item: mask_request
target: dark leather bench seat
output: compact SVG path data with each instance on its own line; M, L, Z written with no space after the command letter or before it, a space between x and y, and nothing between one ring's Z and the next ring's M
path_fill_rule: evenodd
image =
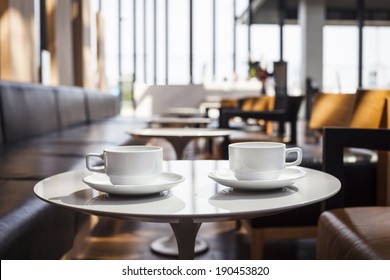
M132 143L133 139L125 131L139 127L145 126L145 124L140 124L138 121L129 119L127 124L123 125L119 125L115 123L108 122L102 123L93 123L88 125L74 126L62 131L51 133L47 135L19 143L15 143L12 147L16 151L20 152L25 151L31 153L39 153L41 150L44 154L51 150L54 152L57 147L62 149L56 152L60 152L62 151L71 154L77 154L85 156L85 152L101 152L103 148L111 146L124 145Z
M88 216L47 203L34 196L33 187L38 181L53 175L71 170L85 168L85 154L90 153L100 153L106 147L132 144L132 139L125 130L143 127L146 123L131 117L119 117L119 102L118 97L102 92L86 90L76 87L65 86L53 87L41 85L0 81L0 156L2 160L0 167L0 255L2 259L59 259L72 247L75 236L83 222L88 221Z
M1 259L59 259L71 247L76 230L77 221L78 217L74 212L54 206L40 200L33 194L32 189L37 180L0 180L0 255Z
M6 152L1 154L1 158L4 163L0 165L0 178L5 179L32 179L41 180L49 176L65 171L83 168L85 167L85 163L84 158L53 155L22 154L15 154L11 152Z

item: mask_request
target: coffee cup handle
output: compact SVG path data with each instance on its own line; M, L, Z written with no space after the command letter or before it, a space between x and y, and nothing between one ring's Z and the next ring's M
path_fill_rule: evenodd
M86 155L86 166L88 170L94 172L105 173L106 171L105 165L99 166L92 166L90 160L93 157L97 157L104 161L104 155L102 154L97 154L91 153Z
M293 153L293 152L297 153L297 159L295 161L291 162L286 162L285 165L286 167L291 166L299 165L302 161L302 151L301 149L297 147L292 147L294 148L287 148L286 151L286 158L289 153Z

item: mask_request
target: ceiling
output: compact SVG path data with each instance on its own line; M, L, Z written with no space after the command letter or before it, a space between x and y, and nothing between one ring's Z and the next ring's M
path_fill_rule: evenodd
M325 12L326 24L331 25L356 25L358 13L358 2L362 2L364 7L364 13L365 25L390 25L390 0L322 0L325 2L326 8ZM277 24L280 20L279 3L281 2L285 8L283 10L285 15L284 23L291 24L296 24L298 15L298 7L300 0L284 0L280 1L276 0L252 0L252 24ZM242 23L247 23L248 16L247 9L240 18ZM305 0L309 2L313 0Z

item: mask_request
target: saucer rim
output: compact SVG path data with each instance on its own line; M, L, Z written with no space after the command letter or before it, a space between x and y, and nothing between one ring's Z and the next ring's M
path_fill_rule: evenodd
M232 173L228 176L233 176L233 178L229 178L218 176L216 173L219 171L227 171L232 172L229 168L223 169L219 169L209 173L208 177L214 181L222 185L236 189L249 190L267 190L276 189L293 185L297 180L304 178L307 174L307 172L298 166L291 167L287 167L282 170L293 170L298 172L292 176L288 178L281 178L270 180L240 180L236 179ZM238 185L241 183L243 185Z
M177 179L168 180L166 181L158 183L159 182L144 184L115 185L111 183L98 183L89 181L88 178L100 176L108 176L105 174L96 173L92 172L92 173L82 178L82 182L91 188L96 190L110 194L117 195L121 195L136 196L153 194L168 190L172 188L178 184L184 181L184 176L178 173L170 172L162 172L157 178L157 180L162 177L167 175L169 176L173 175L177 177ZM151 187L144 189L142 191L136 190L140 187Z

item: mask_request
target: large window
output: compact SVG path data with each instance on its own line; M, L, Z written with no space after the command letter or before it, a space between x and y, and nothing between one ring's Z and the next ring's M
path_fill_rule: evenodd
M355 92L358 87L358 28L354 26L324 26L324 55L323 60L324 62L323 91L334 92ZM390 54L387 49L390 42L390 27L377 27L367 26L363 28L363 60L362 83L362 88L390 88Z
M128 80L133 74L135 69L136 78L138 82L150 84L188 84L190 80L190 1L176 0L161 1L147 0L143 1L134 0L132 1L122 1L121 18L121 39L122 75L124 80ZM233 38L235 19L247 6L247 1L237 1L236 15L234 15L234 0L215 0L215 41L213 41L213 0L193 0L193 24L192 67L193 83L200 84L206 81L220 81L232 79L234 70L233 54L234 42ZM238 23L237 28L238 37L237 46L236 71L241 79L247 79L247 38L247 25ZM105 30L113 36L117 33L117 27L113 26L118 21L114 18L113 5L103 5L102 9L110 9L105 14L111 26ZM119 54L114 42L110 41L106 43L107 51L111 53L106 59L114 59ZM133 54L135 46L136 68L133 67L134 61ZM134 47L134 21L136 33ZM156 25L156 37L154 37L154 29ZM105 62L113 65L113 61ZM168 22L165 21L168 13ZM134 12L134 2L136 11Z
M120 81L131 81L134 74L138 82L149 84L187 84L191 82L190 55L190 0L164 0L100 1L95 0L92 6L93 12L97 11L99 2L101 13L104 17L105 67L107 84L110 89L117 88ZM248 60L259 61L273 72L273 62L280 60L280 31L278 25L252 25L250 32L252 45L248 46L248 24L236 20L247 9L248 1L230 0L192 0L193 29L192 38L192 82L196 84L237 80L246 81L248 77ZM324 26L323 58L323 75L322 90L328 92L355 92L358 85L358 28L354 26ZM365 26L363 37L363 88L390 88L390 54L386 48L390 41L390 27L377 27ZM301 66L301 33L299 25L284 25L284 58L288 65L287 81L289 93L300 94ZM119 25L121 34L119 39Z

